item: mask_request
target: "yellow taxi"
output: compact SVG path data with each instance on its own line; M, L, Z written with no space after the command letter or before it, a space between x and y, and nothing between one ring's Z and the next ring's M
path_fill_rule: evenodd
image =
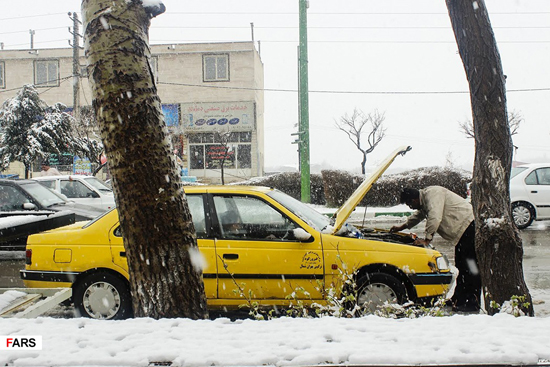
M197 186L185 188L186 196L196 231L198 245L206 264L203 275L208 305L211 309L236 309L244 303L243 295L263 306L287 306L298 299L306 305L313 303L324 304L329 288L342 292L344 285L342 273L354 274L359 304L371 310L384 302L416 302L444 295L452 279L447 259L440 253L432 248L414 246L410 237L357 228L347 222L349 216L368 190L399 154L403 154L410 148L404 147L394 152L331 218L321 214L310 207L275 189L263 187L235 186ZM82 316L102 319L123 318L132 316L128 267L116 208L93 221L77 223L29 237L26 250L26 267L20 274L26 286L34 288L72 287L75 307Z

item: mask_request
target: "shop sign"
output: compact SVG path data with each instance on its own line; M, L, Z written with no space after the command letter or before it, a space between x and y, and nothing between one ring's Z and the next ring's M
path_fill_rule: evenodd
M255 126L255 107L254 102L221 102L217 103L181 103L182 124L186 132L205 132L218 131L222 127L231 131L247 131L254 130Z
M76 175L90 175L92 174L91 163L89 159L85 158L81 158L77 156L74 156L73 161L73 173Z

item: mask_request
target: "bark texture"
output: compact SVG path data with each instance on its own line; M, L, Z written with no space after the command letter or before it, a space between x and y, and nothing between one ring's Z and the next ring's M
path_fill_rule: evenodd
M509 187L513 147L507 115L505 81L500 56L490 22L484 0L446 0L452 25L469 84L476 150L473 176L472 199L476 224L476 251L480 268L486 308L489 314L498 313L499 309L495 303L501 306L513 296L524 296L526 304L519 305L526 315L534 315L531 297L524 279L522 262L523 254L522 241L511 217Z
M198 319L207 317L206 302L200 267L194 266L193 260L198 253L194 228L181 184L181 180L171 156L167 131L161 112L161 103L154 83L149 60L148 31L151 19L165 9L145 9L140 0L82 0L82 8L85 30L85 46L93 95L93 104L109 163L127 256L134 313L138 317L166 318L183 317Z

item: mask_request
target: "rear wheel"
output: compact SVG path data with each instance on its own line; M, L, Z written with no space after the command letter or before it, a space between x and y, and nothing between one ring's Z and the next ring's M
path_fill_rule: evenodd
M522 202L517 202L512 204L512 217L514 222L518 229L522 229L526 228L531 225L534 219L535 215L533 207L529 204Z
M98 272L89 275L77 283L74 289L73 300L78 313L82 316L97 319L124 319L132 316L131 298L129 288L126 282L120 278L107 272Z
M357 304L361 309L361 314L373 314L378 308L386 303L392 304L403 304L407 299L407 292L404 284L394 276L383 273L371 273L363 276L358 280L359 290L357 294Z

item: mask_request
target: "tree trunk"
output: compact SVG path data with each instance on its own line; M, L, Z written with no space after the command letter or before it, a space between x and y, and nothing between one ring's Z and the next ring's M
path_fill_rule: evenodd
M93 95L93 104L109 163L127 257L135 316L157 318L184 317L199 319L207 317L206 300L199 262L193 262L198 252L193 224L167 137L167 130L161 114L161 103L154 83L149 61L148 30L151 18L165 9L145 9L140 0L82 0L82 7L85 30L86 55L88 62Z
M481 275L486 308L489 314L497 314L504 302L510 300L514 296L524 296L527 303L518 305L527 315L534 316L531 297L524 279L522 263L523 251L521 239L511 217L509 187L513 148L507 114L505 87L505 80L500 57L484 0L446 0L452 25L469 84L472 109L476 151L474 164L472 198L476 225L476 249Z

